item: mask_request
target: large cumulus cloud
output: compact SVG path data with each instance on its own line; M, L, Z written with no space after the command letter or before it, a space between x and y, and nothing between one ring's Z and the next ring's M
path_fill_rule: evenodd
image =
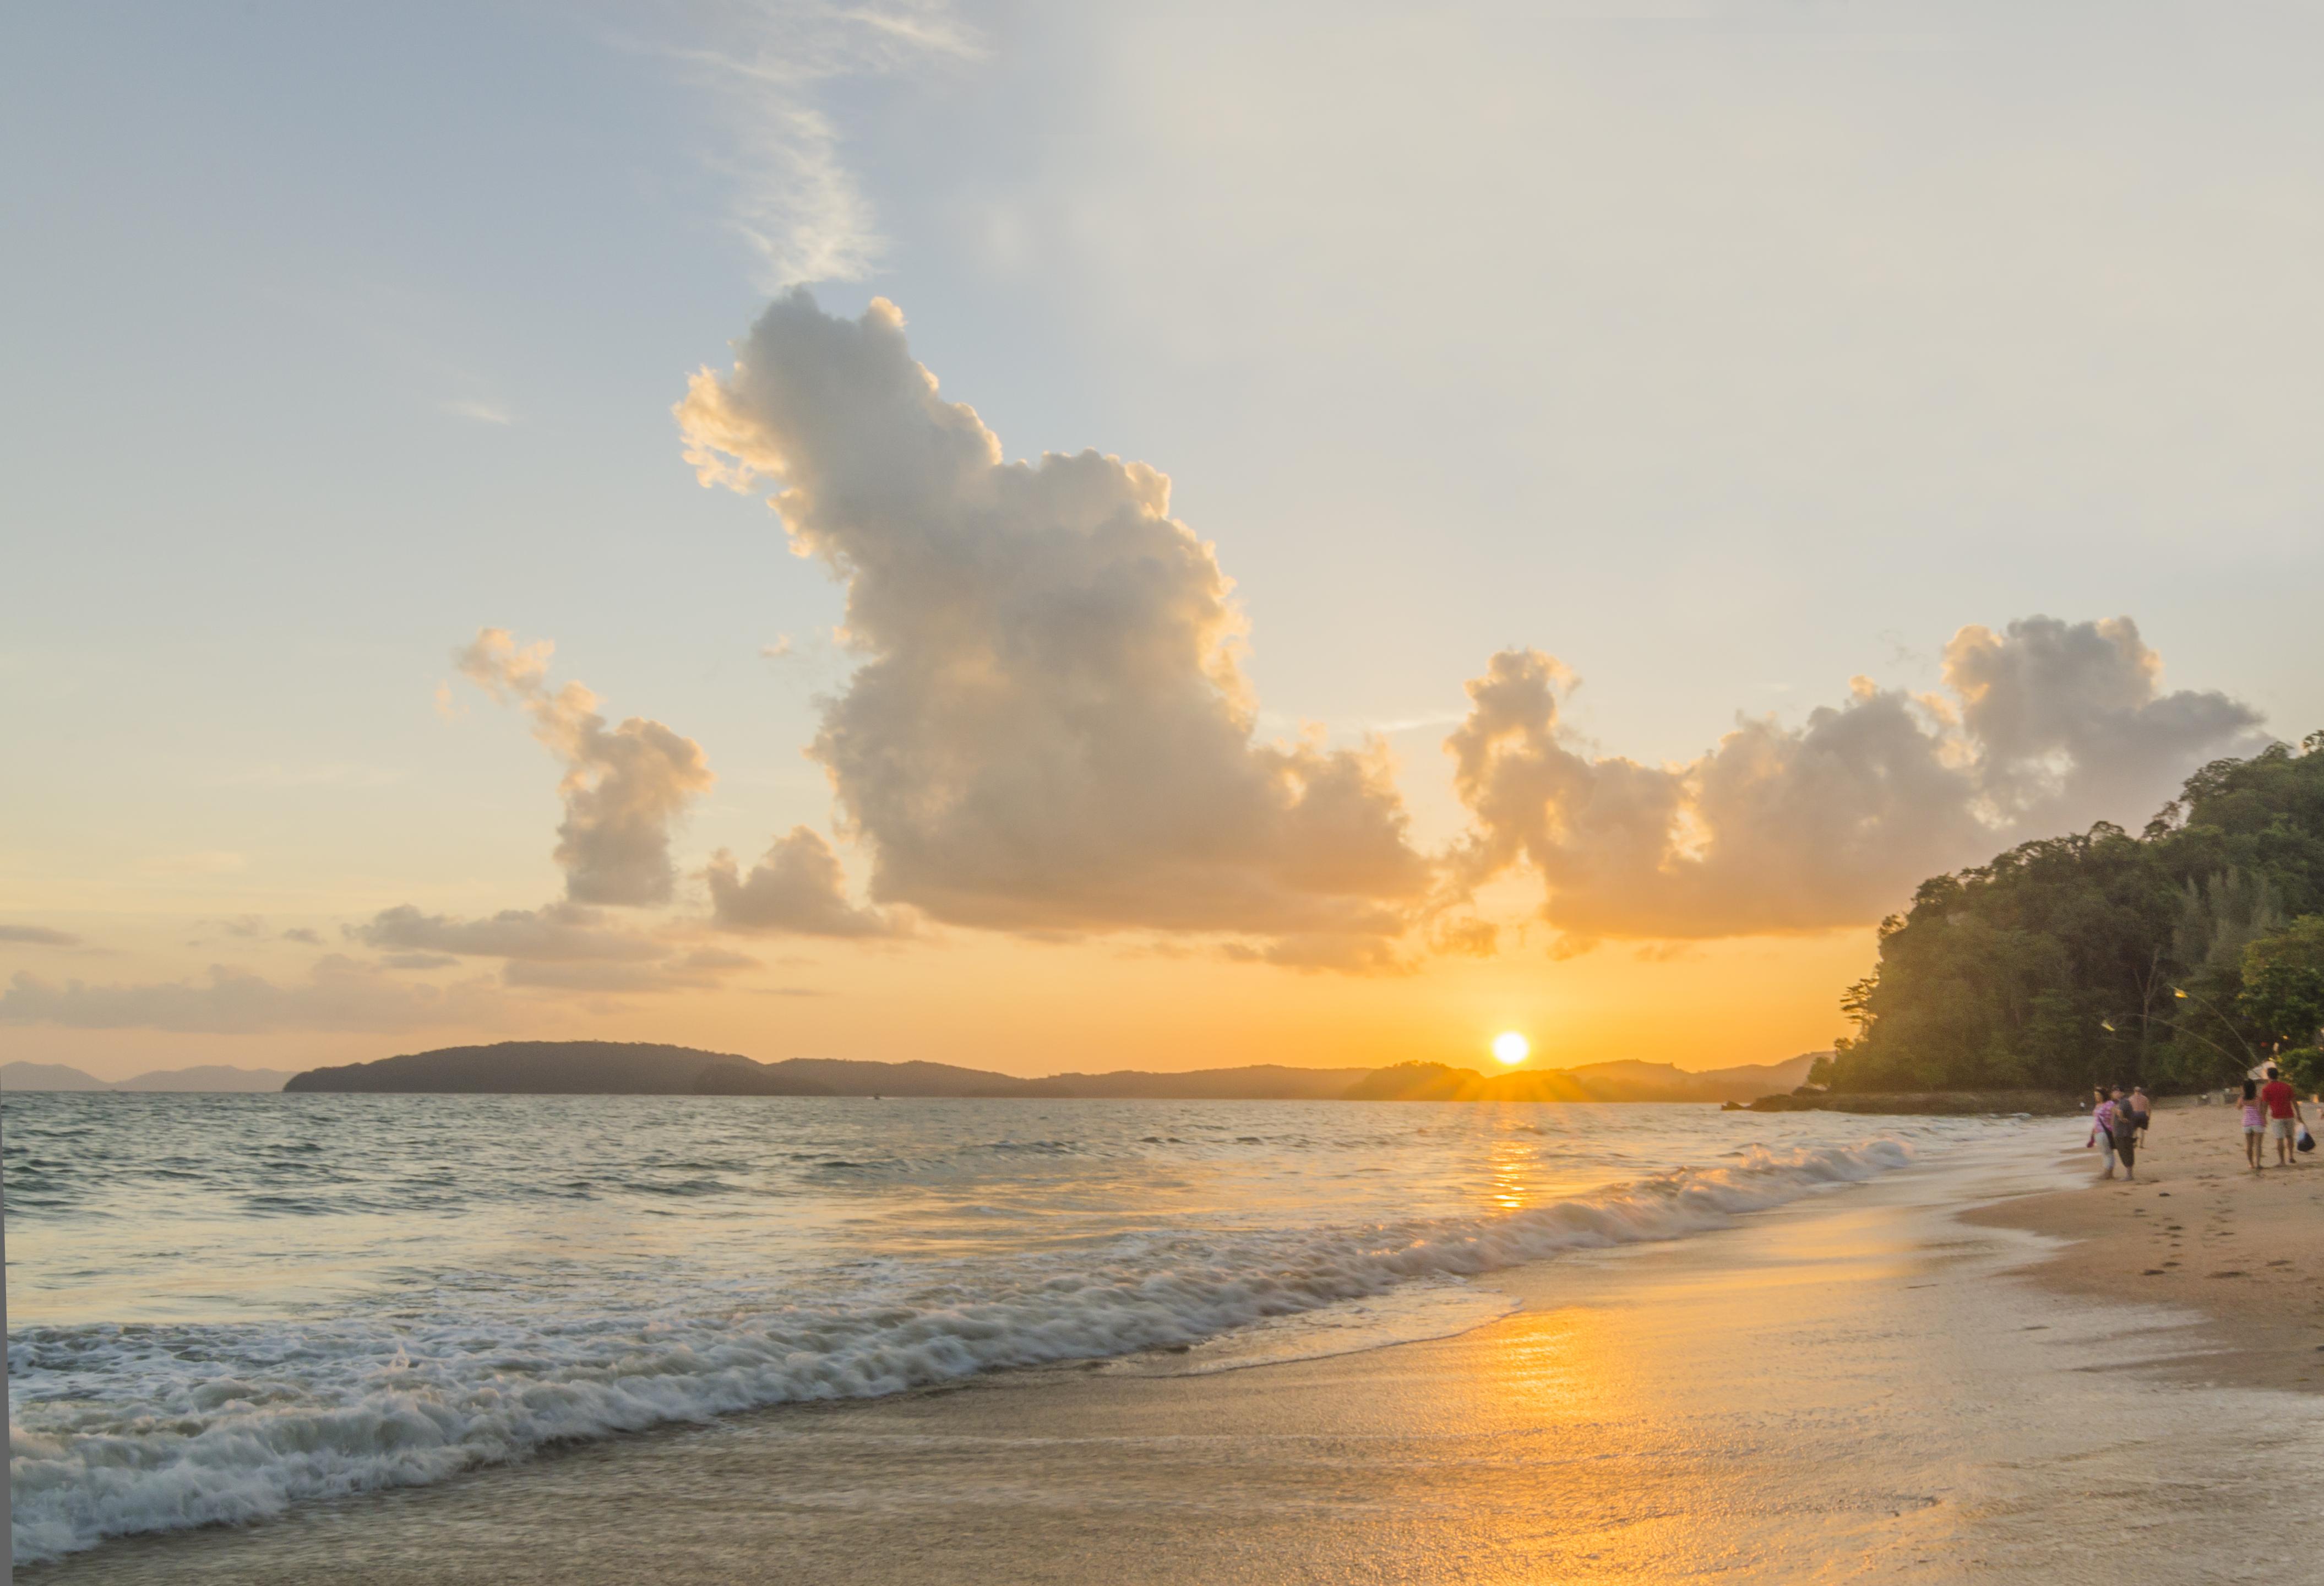
M464 674L499 700L518 704L533 717L535 735L567 767L559 789L566 808L555 856L567 871L567 898L575 903L635 906L667 904L674 891L670 825L715 779L699 746L659 723L633 716L609 729L590 690L573 681L550 690L545 672L552 647L545 641L520 650L505 629L486 628L454 659Z
M971 408L940 400L933 376L911 358L899 311L880 300L854 322L825 316L802 290L777 300L738 346L731 373L700 372L676 411L701 478L744 489L765 478L796 549L819 558L847 585L846 633L865 661L825 710L811 753L829 770L844 827L870 845L872 898L961 925L1028 931L1156 930L1242 933L1276 941L1283 954L1359 964L1374 955L1330 942L1396 937L1431 885L1431 866L1412 846L1385 748L1254 742L1255 704L1235 659L1240 620L1213 549L1168 514L1169 481L1151 467L1091 452L1012 464Z
M2153 810L2202 760L2254 745L2259 714L2221 694L2160 691L2160 661L2128 618L2073 624L2038 615L1994 631L1965 627L1944 651L1945 693L1918 697L1856 679L1846 703L1817 709L1798 727L1745 718L1712 749L1688 764L1655 766L1588 753L1570 742L1558 719L1572 677L1555 659L1533 650L1502 651L1469 687L1471 712L1446 742L1473 829L1457 868L1469 886L1517 867L1532 871L1546 886L1543 913L1574 945L1600 936L1678 938L1819 929L1863 923L1898 908L1925 875L1980 860L2000 846L2104 818L2135 822Z

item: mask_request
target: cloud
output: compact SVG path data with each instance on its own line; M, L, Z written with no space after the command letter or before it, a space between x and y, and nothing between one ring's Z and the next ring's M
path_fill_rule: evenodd
M724 973L761 967L757 961L746 955L711 946L701 946L656 963L576 960L561 961L512 960L504 964L503 979L509 987L618 994L715 989Z
M755 959L714 946L699 945L679 954L662 937L622 927L604 910L558 902L534 910L507 910L477 919L426 914L409 904L382 911L362 926L344 927L348 939L384 951L380 963L389 969L426 970L447 966L466 956L502 958L502 983L511 988L613 994L710 989L729 971L759 967Z
M84 1028L152 1028L189 1033L245 1034L290 1029L390 1031L451 1025L498 1024L503 1008L497 993L481 982L442 987L394 980L355 960L335 954L318 961L305 982L281 985L226 965L211 965L204 980L187 982L88 984L76 980L59 984L24 973L15 975L0 999L0 1024L46 1024Z
M2159 692L2160 664L2128 619L2072 624L2036 616L1994 632L1965 627L1946 649L1945 683L1956 697L1912 696L1857 678L1844 705L1816 708L1800 728L1750 717L1692 763L1656 767L1582 752L1560 728L1560 705L1574 679L1555 659L1535 650L1504 650L1469 687L1471 713L1446 743L1473 827L1456 869L1468 887L1517 867L1532 871L1547 888L1543 914L1564 934L1553 949L1571 954L1600 937L1692 938L1827 928L1871 921L1899 907L1924 876L1981 860L2001 846L2101 818L2142 819L2202 760L2252 744L2259 714L2218 694Z
M1220 951L1231 961L1265 964L1311 973L1328 971L1344 973L1372 975L1401 975L1417 973L1418 962L1400 953L1391 942L1374 936L1329 932L1291 934L1255 945L1230 941Z
M641 906L669 902L675 881L669 854L669 826L715 779L698 744L656 722L632 716L608 731L592 692L575 682L550 692L545 676L553 646L544 641L520 650L505 630L487 628L454 658L462 673L501 702L519 705L533 717L535 736L568 768L559 788L566 812L555 856L567 871L567 897L576 903Z
M1494 923L1474 916L1442 917L1432 923L1429 945L1435 953L1488 958L1495 955L1499 947L1499 927Z
M713 925L723 930L748 933L779 933L847 937L910 935L912 925L908 914L854 905L848 899L841 862L825 838L802 825L775 842L745 876L729 852L719 850L704 873L714 903Z
M641 962L661 957L669 949L651 936L613 924L604 911L563 902L531 910L504 910L489 917L468 919L424 913L409 904L383 910L364 925L343 927L347 937L369 946L405 953L485 956L543 962Z
M696 948L670 962L672 968L682 971L714 972L757 968L761 966L760 961L746 954L722 948L706 946Z
M2262 744L2260 712L2218 691L2160 693L2162 661L2128 617L2073 624L2036 615L2009 623L2001 635L1981 626L1964 627L1944 649L1944 684L1960 697L1960 723L1976 751L1981 783L1995 812L2021 827L2079 825L2095 810L2124 820L2150 812L2176 791L2187 770L2223 752L2251 752Z
M287 929L281 933L281 939L314 946L323 945L323 938L319 933L310 927L295 927Z
M844 161L842 131L823 101L836 84L981 59L983 48L941 0L893 0L880 7L718 5L694 8L696 31L686 44L648 46L689 76L721 126L729 152L711 161L732 183L728 222L760 258L759 282L770 291L801 282L860 279L878 267L886 245L871 203Z
M503 982L512 988L578 991L612 994L663 992L671 991L711 989L716 984L715 973L685 968L680 960L667 964L636 964L597 962L541 962L519 960L508 962L503 970Z
M78 946L82 939L75 935L45 927L0 924L0 943L60 947Z
M455 399L442 402L442 410L450 415L493 426L509 426L514 422L512 415L503 407L476 399Z
M1282 954L1314 957L1320 937L1395 938L1430 888L1431 864L1413 847L1385 745L1329 750L1315 739L1256 743L1257 704L1237 662L1242 620L1212 549L1168 514L1169 481L1151 467L1090 452L1011 465L973 410L939 400L932 376L910 357L898 309L881 300L853 323L824 315L804 290L777 300L738 347L732 373L698 373L677 411L688 456L705 484L780 483L773 502L798 552L820 558L847 586L846 634L864 661L825 709L811 753L831 774L844 829L870 845L872 898L964 926L1035 932L1138 928L1282 938Z
M217 933L245 940L255 939L266 934L266 923L263 917L255 914L245 914L229 918L214 918L197 921L195 930Z

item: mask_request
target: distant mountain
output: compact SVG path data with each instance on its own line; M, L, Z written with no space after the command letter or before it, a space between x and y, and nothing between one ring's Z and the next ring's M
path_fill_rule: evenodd
M290 1071L244 1068L214 1065L147 1073L125 1081L109 1083L68 1065L16 1061L0 1065L0 1092L73 1091L179 1092L189 1093L270 1093L281 1090L291 1076Z
M1690 1074L1670 1065L1622 1061L1565 1070L1530 1070L1490 1074L1434 1064L1406 1064L1381 1069L1314 1069L1270 1065L1165 1074L1139 1071L1063 1074L1031 1080L946 1064L798 1058L765 1065L746 1057L667 1045L600 1042L511 1042L449 1048L300 1073L282 1086L288 1092L1071 1098L1719 1102L1747 1101L1801 1083L1816 1053L1779 1063Z
M714 1065L755 1064L741 1056L661 1044L572 1041L567 1042L506 1042L485 1046L445 1048L357 1064L312 1069L294 1075L282 1088L288 1092L558 1094L691 1094L705 1070Z
M1065 1097L1182 1099L1290 1099L1311 1100L1340 1099L1373 1071L1361 1068L1305 1068L1276 1065L1166 1073L1118 1071L1092 1074L1071 1073L1023 1083L1028 1095Z
M1346 1093L1351 1099L1517 1102L1714 1102L1750 1101L1775 1092L1786 1092L1802 1083L1818 1054L1805 1054L1780 1064L1747 1065L1692 1073L1667 1064L1622 1060L1562 1070L1524 1070L1492 1074L1432 1063L1411 1063L1373 1071Z
M102 1091L113 1089L108 1083L73 1067L61 1065L20 1061L12 1061L0 1065L0 1092L66 1091Z
M247 1069L216 1064L171 1070L150 1072L116 1083L110 1088L123 1091L202 1093L279 1093L293 1075L293 1071L269 1069Z

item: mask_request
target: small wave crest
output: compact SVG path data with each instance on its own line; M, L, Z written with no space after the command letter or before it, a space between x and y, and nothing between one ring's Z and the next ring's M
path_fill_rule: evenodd
M22 1421L13 1426L14 1556L19 1563L53 1558L112 1535L264 1518L295 1503L378 1488L425 1484L552 1444L789 1402L880 1396L988 1371L1202 1343L1237 1329L1386 1294L1402 1285L1468 1277L1578 1249L1684 1237L1831 1185L1859 1181L1910 1162L1910 1148L1887 1139L1849 1147L1753 1148L1733 1159L1505 1213L1231 1234L1153 1231L1048 1256L925 1269L801 1303L763 1294L576 1315L536 1311L514 1317L449 1314L393 1324L351 1321L272 1325L30 1328L10 1342Z

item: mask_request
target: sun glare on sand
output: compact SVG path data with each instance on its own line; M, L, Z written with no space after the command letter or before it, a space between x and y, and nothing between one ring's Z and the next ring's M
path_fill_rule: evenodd
M1530 1046L1526 1037L1519 1032L1507 1031L1494 1037L1490 1047L1497 1060L1505 1065L1513 1065L1523 1062L1529 1055Z

